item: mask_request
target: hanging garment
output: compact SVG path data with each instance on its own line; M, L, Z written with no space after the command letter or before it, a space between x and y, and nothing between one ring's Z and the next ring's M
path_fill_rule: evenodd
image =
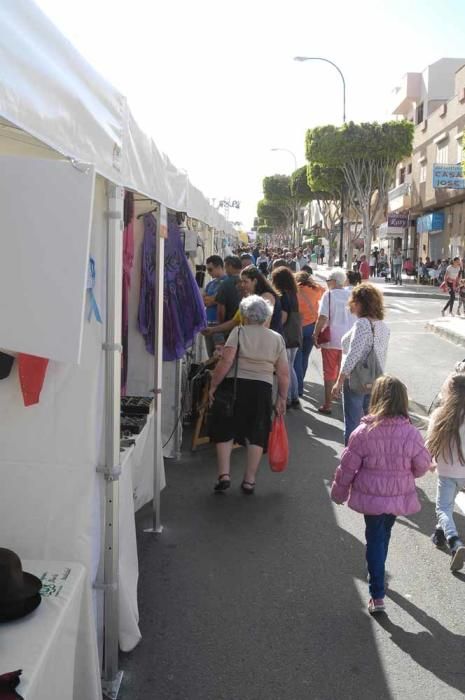
M144 338L147 351L154 355L154 317L155 271L156 235L156 220L152 214L147 214L143 216L144 228L144 235L142 247L141 280L140 294L138 316L138 326L140 331Z
M18 367L21 389L25 406L30 406L38 403L49 361L48 359L26 354L18 353Z
M123 233L123 268L122 291L122 336L121 381L121 393L124 397L126 393L126 388L128 368L128 336L129 330L128 326L129 292L131 281L131 275L134 257L134 238L133 217L134 211L133 192L126 192L124 202L124 223L125 227Z
M175 215L168 215L168 238L165 242L164 271L164 306L163 329L163 360L168 361L182 358L187 350L192 344L197 333L207 326L205 307L197 284L185 254L180 231Z

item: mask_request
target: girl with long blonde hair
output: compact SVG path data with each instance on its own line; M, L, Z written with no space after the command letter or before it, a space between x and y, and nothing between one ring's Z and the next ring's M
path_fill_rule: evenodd
M438 547L448 545L452 556L450 567L453 572L462 568L465 562L465 547L458 534L453 515L454 503L458 490L465 488L465 375L460 373L454 373L447 379L441 391L441 403L431 416L427 439L427 445L436 463L438 476L436 503L437 526L432 536L433 543Z

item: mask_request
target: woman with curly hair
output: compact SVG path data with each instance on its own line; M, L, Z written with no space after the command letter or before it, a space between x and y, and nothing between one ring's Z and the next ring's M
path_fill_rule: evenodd
M288 407L300 408L297 377L294 367L294 363L297 352L302 346L302 328L299 311L299 305L297 293L297 286L293 273L286 267L282 266L273 270L272 275L272 282L274 288L280 296L282 311L283 334L286 346L289 366L289 370L290 382L288 396Z
M390 333L388 326L384 321L384 307L383 294L373 285L366 282L353 288L349 302L350 312L355 315L357 319L351 330L343 336L341 341L343 357L338 379L333 389L333 398L338 398L342 390L345 431L345 445L347 445L350 435L358 426L362 417L367 414L370 400L370 394L360 394L353 391L350 387L350 376L359 361L366 359L373 347L379 364L384 373Z

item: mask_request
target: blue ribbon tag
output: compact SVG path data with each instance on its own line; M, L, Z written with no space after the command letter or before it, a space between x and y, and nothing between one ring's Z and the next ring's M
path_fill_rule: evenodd
M90 323L93 314L98 322L102 324L102 320L99 308L93 290L95 286L96 274L96 268L95 261L91 256L89 260L87 280L87 289L89 296L90 304L90 308L88 316L88 320Z

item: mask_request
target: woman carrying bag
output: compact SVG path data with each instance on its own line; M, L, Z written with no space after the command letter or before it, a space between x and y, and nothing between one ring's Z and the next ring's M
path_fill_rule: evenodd
M239 306L244 325L234 329L226 342L222 356L213 373L210 388L211 417L209 423L210 440L216 444L218 469L218 479L214 488L215 492L222 492L230 488L230 459L234 442L247 446L247 461L241 487L242 493L250 495L254 492L256 476L262 455L267 452L272 420L272 389L275 373L278 381L278 394L274 408L277 415L283 415L286 410L286 400L289 380L287 356L282 336L264 326L272 316L272 305L257 295L252 295L243 299Z
M358 426L362 417L367 414L370 400L372 385L384 371L390 334L390 330L384 320L384 303L382 294L373 284L363 283L353 289L349 301L349 308L357 319L351 330L342 337L342 346L343 358L340 372L332 393L335 399L343 394L344 430L345 445L347 445L351 434Z
M318 318L313 335L315 348L321 348L322 356L325 398L323 403L317 411L325 415L331 415L332 390L340 370L342 355L341 339L354 324L355 318L350 312L348 306L350 291L344 287L347 280L345 270L336 267L330 273L327 280L328 290L321 299Z
M273 286L280 296L282 311L283 334L286 346L289 368L289 376L290 382L287 403L287 407L300 408L299 395L297 377L294 367L294 363L297 352L302 346L303 335L302 334L302 325L297 294L297 286L293 273L286 267L282 266L275 269L272 274L272 278Z

